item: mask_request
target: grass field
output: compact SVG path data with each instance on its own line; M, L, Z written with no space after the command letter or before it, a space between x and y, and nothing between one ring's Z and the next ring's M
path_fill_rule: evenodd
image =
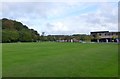
M3 52L3 76L6 77L117 77L118 75L118 45L116 44L107 44L103 43L100 44L96 43L92 44L84 43L85 44L79 43L62 43L42 42L39 43L10 43L2 44Z

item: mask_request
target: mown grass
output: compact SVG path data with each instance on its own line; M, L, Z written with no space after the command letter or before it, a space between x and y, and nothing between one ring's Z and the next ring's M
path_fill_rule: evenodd
M0 42L0 78L2 78L2 44Z
M7 43L2 45L3 53L3 76L6 77L117 77L118 75L118 45L116 44L100 44L96 43L92 44L88 43L83 44L79 43L61 43L45 42L42 42L38 43Z

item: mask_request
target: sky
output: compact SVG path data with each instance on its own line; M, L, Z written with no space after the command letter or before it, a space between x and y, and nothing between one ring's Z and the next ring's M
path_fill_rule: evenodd
M2 11L0 13L0 18L6 18L18 21L23 23L23 24L28 26L29 28L37 30L40 35L43 31L47 35L62 35L83 34L90 34L90 32L97 31L118 31L118 2L2 2L0 9L2 9Z

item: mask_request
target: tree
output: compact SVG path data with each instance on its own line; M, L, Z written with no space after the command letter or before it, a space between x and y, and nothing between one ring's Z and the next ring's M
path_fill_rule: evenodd
M116 36L112 36L112 41L115 42L115 40L117 37Z
M85 36L84 37L84 41L90 42L93 38L93 36L87 35Z
M5 30L3 30L2 33L2 41L5 42L14 42L18 41L19 37L19 35L17 31Z
M99 40L100 38L98 34L97 35L96 33L95 38L99 44Z
M19 37L20 35L19 41L24 42L28 42L32 41L32 36L30 32L26 30L23 30L19 32Z

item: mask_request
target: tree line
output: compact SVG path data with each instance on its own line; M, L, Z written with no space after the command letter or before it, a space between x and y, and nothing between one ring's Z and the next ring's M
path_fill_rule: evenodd
M45 41L54 41L59 42L63 41L65 42L69 42L73 41L74 42L87 41L91 41L91 39L96 39L96 38L90 35L81 34L67 35L46 35L48 36L41 35L35 30L34 29L30 29L25 25L24 25L20 22L13 20L5 18L4 18L0 20L0 23L2 23L0 26L1 29L2 27L2 31L1 30L0 32L2 32L2 41L4 43L19 42L30 42ZM44 31L43 34L45 33Z
M95 39L93 36L84 34L75 34L71 35L52 35L42 36L42 34L40 38L42 38L39 40L44 41L52 41L55 42L53 41L60 42L81 42L86 41L84 42L89 42L93 39Z

